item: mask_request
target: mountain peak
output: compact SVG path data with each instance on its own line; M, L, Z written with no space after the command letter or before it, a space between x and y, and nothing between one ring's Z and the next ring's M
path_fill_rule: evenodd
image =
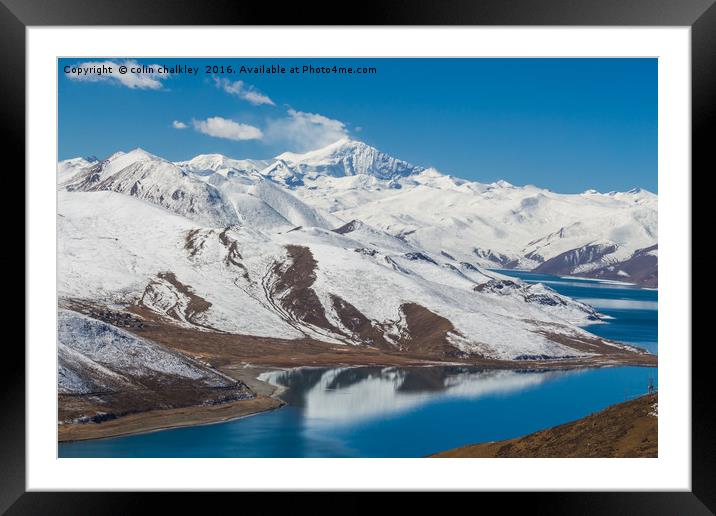
M638 187L634 187L629 190L625 193L634 194L636 194L644 192L644 191L642 188Z
M206 154L200 154L195 156L189 160L180 163L186 164L195 167L201 167L208 169L216 170L220 168L229 168L238 161L224 155L216 153L208 153Z
M327 175L336 177L351 176L362 174L374 176L381 179L387 179L415 174L421 172L424 168L390 156L361 141L346 138L342 138L322 148L303 153L286 152L274 158L284 162L299 174L306 174Z
M142 160L142 161L147 160L166 161L166 160L139 147L136 147L128 152L118 151L108 157L103 161L110 162L120 160L124 162L129 163Z
M223 161L229 159L231 159L226 156L218 153L206 153L200 154L195 156L188 161L208 160L217 161Z
M304 161L308 159L315 159L321 157L326 157L347 151L351 151L363 148L373 148L363 142L346 137L344 137L325 146L302 153L288 151L278 155L273 159L290 162L295 162Z
M235 159L222 154L214 153L196 155L189 160L174 163L183 170L193 173L199 176L209 176L213 174L218 174L226 177L238 174L243 175L258 172L268 166L269 161L248 159Z
M492 183L490 186L504 188L514 188L514 185L510 183L505 180L500 179Z
M369 145L361 141L345 136L326 146L322 149L334 148L351 147L360 147L358 146L370 147Z
M634 187L626 191L611 191L604 195L606 195L617 198L642 199L656 199L657 195L650 191L643 188L638 187Z
M133 155L139 157L149 158L152 159L158 159L163 160L163 158L158 157L158 156L151 153L140 147L136 147L127 153L127 155Z

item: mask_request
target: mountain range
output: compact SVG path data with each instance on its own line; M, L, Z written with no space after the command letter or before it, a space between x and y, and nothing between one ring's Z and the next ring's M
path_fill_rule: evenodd
M204 364L226 363L227 355L245 362L302 356L303 362L354 351L441 361L629 360L644 353L640 349L600 338L581 328L605 318L591 307L557 293L543 284L528 284L493 269L519 268L552 274L589 276L657 287L657 195L638 188L627 192L560 194L533 186L516 187L504 181L489 184L467 181L394 158L362 142L345 139L306 154L284 153L269 160L235 159L215 154L200 155L188 161L172 162L139 149L113 154L106 159L78 158L58 162L58 288L63 325L77 334L75 343L66 331L61 347L62 393L69 395L147 382L118 377L116 345L130 343L137 351L120 364L146 378L146 356L160 357L175 369L243 397L246 388L214 372ZM113 344L110 359L85 342L99 332ZM169 373L160 368L153 386ZM171 347L163 356L155 345Z
M488 268L515 268L549 273L605 277L657 287L657 195L642 189L605 193L589 190L577 195L560 194L533 186L516 187L504 181L486 184L464 180L393 158L359 141L343 139L321 149L302 154L284 153L270 160L238 160L215 154L200 155L188 161L172 163L138 149L128 153L117 153L104 160L77 158L59 162L60 185L69 191L116 191L144 199L209 226L243 224L273 231L299 226L330 228L356 220L436 254L449 254ZM634 270L636 258L653 257Z

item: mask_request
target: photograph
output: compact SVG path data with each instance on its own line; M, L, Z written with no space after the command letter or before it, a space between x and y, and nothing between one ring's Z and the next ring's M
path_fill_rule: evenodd
M221 0L81 1L0 0L3 125L8 179L23 183L6 188L9 200L24 194L24 346L6 345L0 452L0 515L142 514L161 496L164 510L205 510L218 497L255 495L276 511L296 509L293 495L346 495L347 505L363 511L377 493L463 494L529 514L716 515L709 340L694 338L694 277L703 289L704 268L693 266L693 228L697 180L714 170L713 133L716 78L716 0L517 0L484 0L368 2L345 13L319 6L274 6Z
M380 57L370 58L284 57L61 57L57 58L56 254L57 332L57 458L658 458L658 309L659 59L655 57Z

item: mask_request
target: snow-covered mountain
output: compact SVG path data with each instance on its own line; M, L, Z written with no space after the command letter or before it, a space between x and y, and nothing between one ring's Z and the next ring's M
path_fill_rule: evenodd
M324 148L301 154L287 152L276 157L275 161L285 164L298 175L313 178L322 175L337 177L364 175L372 176L382 179L390 179L415 174L424 169L392 157L362 142L344 138Z
M658 245L654 245L643 249L638 249L628 259L611 263L602 267L590 270L586 275L598 279L636 283L646 287L657 287L658 283Z
M402 238L434 253L446 253L461 261L474 261L483 267L533 269L565 252L574 254L564 267L551 269L553 273L562 274L584 273L628 258L638 249L649 247L657 243L657 196L643 190L602 194L591 191L576 195L560 194L532 186L517 187L503 181L490 184L471 182L444 175L431 168L413 175L385 180L369 177L319 177L309 186L294 187L295 194L308 203L345 220L360 220Z
M540 285L526 285L466 263L453 265L448 260L433 256L400 239L365 226L342 233L312 226L278 234L240 225L222 229L199 226L195 222L131 196L110 192L59 192L59 289L61 298L87 300L104 305L134 307L157 315L179 326L245 335L286 339L309 338L324 342L421 351L421 320L436 324L441 352L511 359L520 356L574 356L578 352L559 343L552 333L590 340L588 333L574 326L599 319L592 308L564 297Z
M232 225L240 222L235 211L217 189L186 172L173 163L153 155L141 149L136 149L128 153L118 152L103 161L91 164L59 183L66 191L112 191L133 196L161 206L171 211L208 225Z
M203 154L195 157L190 160L182 162L177 162L176 165L185 170L199 176L205 176L215 174L226 177L260 171L267 167L271 161L250 159L238 160L229 158L219 154Z
M101 162L78 158L58 163L60 186L71 191L111 190L146 199L206 225L219 227L239 223L259 228L284 231L297 226L330 229L357 219L429 251L490 268L518 268L560 274L589 275L594 271L628 260L638 251L657 244L657 195L643 190L602 193L591 190L576 195L560 194L533 186L516 187L504 181L488 184L467 181L397 160L361 142L345 139L306 154L284 153L270 160L233 159L217 154L201 155L187 161L172 163L137 149L128 153L118 153ZM631 275L637 282L644 274Z
M67 303L107 307L188 330L293 342L318 342L333 346L354 346L442 359L473 357L508 360L585 357L636 352L633 348L605 341L580 328L601 318L591 307L558 294L542 284L529 285L482 267L535 267L572 250L588 247L564 262L573 268L600 266L653 244L656 238L656 196L643 191L612 194L559 195L536 187L515 187L504 182L487 185L459 179L394 159L360 142L342 140L326 148L304 154L283 154L271 160L236 160L217 155L202 155L188 161L173 163L138 149L95 162L71 160L58 164L59 294Z
M359 220L437 254L446 253L462 261L473 261L484 267L534 269L541 267L556 274L575 274L588 275L593 271L628 259L637 251L657 244L657 195L639 188L624 192L600 193L592 189L580 194L561 194L533 186L518 187L503 181L487 184L468 181L394 159L361 142L344 139L326 147L303 154L284 153L271 160L259 174L284 187L308 205L345 222Z

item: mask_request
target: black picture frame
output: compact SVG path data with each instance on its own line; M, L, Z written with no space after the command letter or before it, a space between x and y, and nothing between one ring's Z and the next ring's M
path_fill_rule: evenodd
M234 1L139 0L0 0L0 53L3 114L2 139L11 150L13 170L24 170L25 118L25 31L28 26L98 25L344 25L349 17L351 25L408 25L691 26L692 60L692 170L704 174L716 169L711 139L716 119L716 0L452 0L441 2L426 0L378 1L366 0L350 11L305 3L261 4ZM716 511L716 483L714 462L716 452L709 378L713 362L709 358L710 341L693 343L692 352L692 492L529 493L482 493L480 502L497 503L506 510L526 509L533 513L566 514L678 514L689 515L712 514ZM25 355L20 347L6 338L5 362L14 364L2 370L1 406L4 411L0 428L0 514L126 514L156 510L143 497L164 504L181 504L183 509L208 508L204 501L176 494L82 493L51 493L25 492ZM374 510L374 502L368 497L352 493L352 509ZM271 510L295 510L295 503L281 496L271 497ZM259 500L243 498L246 508Z

